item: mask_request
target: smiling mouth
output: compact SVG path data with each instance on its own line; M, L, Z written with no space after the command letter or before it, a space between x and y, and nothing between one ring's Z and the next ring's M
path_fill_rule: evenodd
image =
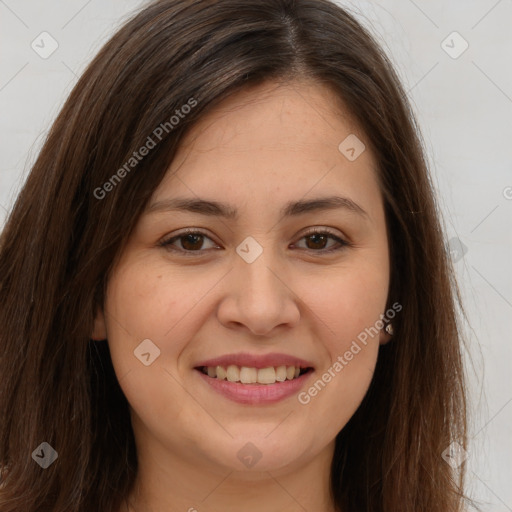
M217 380L222 380L235 383L249 384L256 384L258 385L265 384L269 385L294 380L307 373L313 371L313 368L309 367L288 366L282 365L274 367L258 368L233 365L226 366L202 366L194 368L211 378Z

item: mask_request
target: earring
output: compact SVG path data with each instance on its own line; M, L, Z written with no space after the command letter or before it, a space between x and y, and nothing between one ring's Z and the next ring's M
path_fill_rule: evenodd
M390 336L392 336L394 335L394 331L392 326L390 323L386 325L385 330Z

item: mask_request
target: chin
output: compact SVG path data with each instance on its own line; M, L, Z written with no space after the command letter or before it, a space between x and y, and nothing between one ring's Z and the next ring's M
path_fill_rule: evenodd
M304 456L304 439L289 436L283 431L278 435L268 433L272 430L267 429L265 435L252 435L248 433L235 435L233 439L227 438L209 447L202 447L206 452L203 457L209 458L214 465L222 465L231 471L235 471L247 476L248 480L253 475L263 472L273 472L299 463L299 459Z

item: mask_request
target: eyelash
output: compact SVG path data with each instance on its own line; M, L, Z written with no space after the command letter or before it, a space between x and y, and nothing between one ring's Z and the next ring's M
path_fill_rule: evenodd
M189 228L183 232L161 241L158 245L172 252L179 252L184 255L194 257L201 256L204 250L191 251L174 247L170 244L188 235L200 235L212 240L205 232L198 230ZM327 249L314 250L312 249L301 249L303 250L312 253L328 254L340 251L352 246L352 244L336 235L327 228L315 228L302 235L301 239L317 234L326 235L340 244L338 247Z

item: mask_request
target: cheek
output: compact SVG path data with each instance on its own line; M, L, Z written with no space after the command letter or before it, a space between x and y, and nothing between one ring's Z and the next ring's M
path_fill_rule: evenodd
M153 429L161 428L160 419L177 415L187 404L187 395L176 379L179 375L176 368L179 356L193 333L187 329L195 326L187 322L188 316L207 290L207 282L204 291L196 287L190 287L190 280L183 277L165 275L157 265L151 268L147 263L144 267L136 265L120 267L109 282L107 301L107 319L108 341L114 368L120 385L133 411L147 422L154 421ZM134 351L140 355L149 352L150 364L146 365L137 356ZM157 349L145 341L145 351L138 350L144 340L150 340ZM194 416L199 413L193 411L187 421L195 421Z
M109 344L113 358L130 366L136 362L133 352L143 340L149 339L156 345L161 352L159 357L164 356L171 350L181 350L177 343L168 343L179 330L174 328L192 307L197 300L194 294L181 294L176 292L181 286L174 281L172 288L157 269L150 272L148 265L146 268L135 266L119 268L115 275L110 279L106 304L107 308L107 327Z
M219 276L213 272L200 274L196 269L174 270L157 262L153 263L147 259L141 265L137 262L120 266L109 282L107 298L107 328L109 344L114 364L126 371L141 364L134 356L134 350L146 339L150 340L159 348L158 365L176 369L180 362L180 355L200 327L207 320L206 316L212 312L204 307L208 303L205 299L219 280Z
M375 325L385 311L388 289L388 282L387 275L381 270L368 267L355 268L353 265L342 268L334 269L323 275L319 274L312 279L310 275L302 281L298 294L307 306L313 311L318 324L326 335L326 340L332 340L338 350L342 350L345 345L367 329Z
M309 418L314 418L312 428L321 426L326 437L333 437L343 429L360 405L369 388L373 375L379 347L370 345L364 346L360 344L360 351L349 361L345 356L341 356L343 362L337 361L318 375L300 395L299 400Z
M348 265L312 279L305 279L301 287L303 300L314 313L316 333L319 349L326 353L325 366L319 369L315 378L304 391L299 402L312 412L312 418L317 418L323 415L330 420L325 422L326 428L331 429L333 436L345 425L363 400L372 379L378 355L380 317L385 311L388 288L388 277L381 265ZM311 282L315 282L317 286L311 287Z
M357 410L367 391L373 377L379 349L379 330L376 324L385 310L387 294L387 281L382 279L378 274L371 275L367 272L357 272L352 269L349 273L338 273L336 278L329 279L324 288L320 284L305 300L315 314L319 349L325 353L325 366L319 368L314 377L298 398L300 403L305 407L312 428L317 428L320 420L325 434L334 437L346 424Z

